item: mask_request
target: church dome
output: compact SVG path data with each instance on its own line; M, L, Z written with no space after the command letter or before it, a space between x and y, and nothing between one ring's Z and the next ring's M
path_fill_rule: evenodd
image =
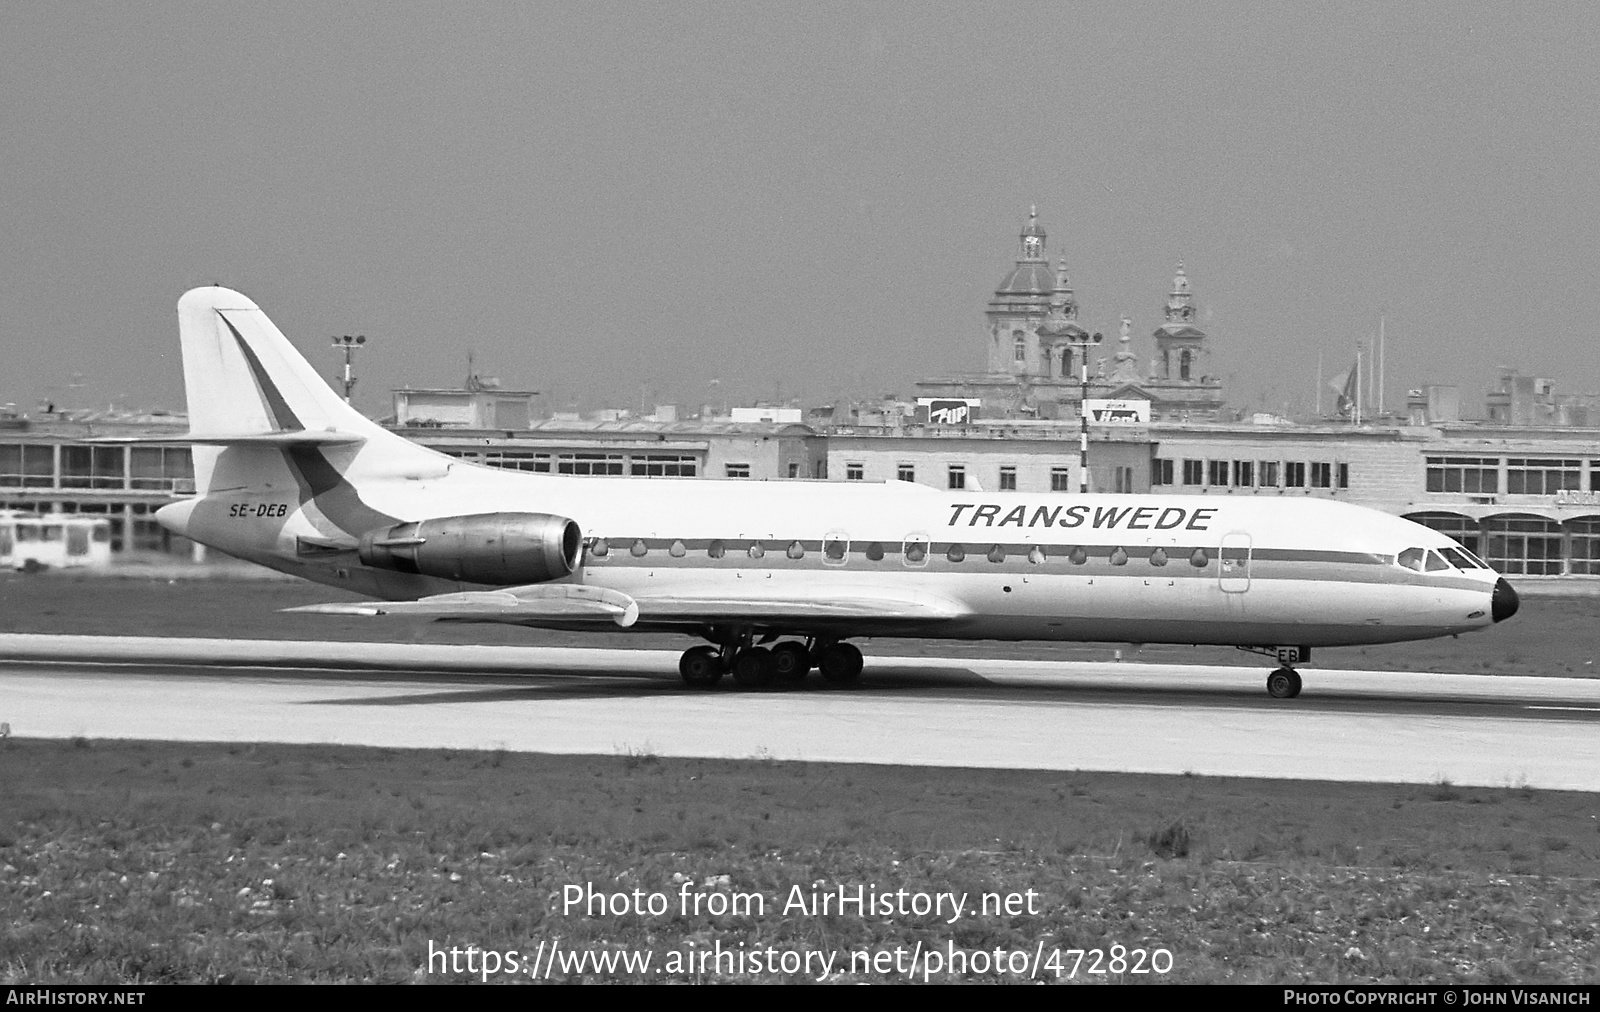
M996 289L995 294L1002 297L1027 295L1048 296L1054 291L1054 275L1048 264L1042 261L1034 262L1024 261L1016 264Z
M1045 253L1046 234L1038 219L1036 206L1030 208L1029 217L1019 236L1021 254L1015 266L1001 282L994 293L999 298L1030 296L1048 297L1054 290L1056 279L1046 260Z

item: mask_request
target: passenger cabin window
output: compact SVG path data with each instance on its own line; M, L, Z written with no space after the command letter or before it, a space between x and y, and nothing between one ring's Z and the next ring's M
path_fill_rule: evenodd
M874 562L880 561L884 558L885 552L883 545L878 542L872 542L867 547L864 554L867 559Z
M921 536L907 537L903 544L902 558L905 565L910 566L922 566L926 565L929 548L928 538Z
M964 546L958 542L950 545L945 556L949 562L955 563L959 563L964 561L966 554Z
M824 563L831 565L843 565L847 559L849 544L848 538L842 534L828 535L824 540L823 545Z

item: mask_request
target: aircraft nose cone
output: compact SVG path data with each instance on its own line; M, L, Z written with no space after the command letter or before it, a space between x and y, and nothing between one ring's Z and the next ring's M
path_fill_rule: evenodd
M1491 613L1493 621L1497 623L1509 618L1516 614L1520 604L1518 595L1512 587L1504 578L1500 578L1495 585L1491 601Z

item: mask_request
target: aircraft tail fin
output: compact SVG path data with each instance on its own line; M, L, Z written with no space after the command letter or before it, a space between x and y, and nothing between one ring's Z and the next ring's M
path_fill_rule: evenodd
M338 431L369 437L379 427L343 402L254 302L238 292L216 286L191 290L179 300L179 323L190 430L195 437L311 431Z
M218 456L228 446L287 446L303 444L370 444L385 448L384 456L434 456L430 452L382 428L345 403L254 302L238 292L216 286L192 289L178 301L179 325L190 432L186 436L194 445L197 486L205 489Z

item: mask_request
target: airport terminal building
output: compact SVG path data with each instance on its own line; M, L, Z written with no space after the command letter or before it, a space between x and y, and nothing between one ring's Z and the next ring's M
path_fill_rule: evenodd
M1406 415L1357 426L1344 420L1295 423L1263 415L1241 421L1225 410L1222 383L1206 371L1212 337L1196 321L1193 283L1181 263L1164 298L1163 321L1150 336L1154 353L1142 369L1125 319L1110 342L1094 346L1064 264L1048 265L1044 231L1035 213L1021 230L1019 256L984 310L987 372L919 381L916 412L860 412L846 422L818 412L809 423L658 416L535 419L529 391L509 391L471 377L462 389L395 390L393 430L463 461L536 474L761 480L912 481L940 489L1072 494L1079 489L1080 368L1089 355L1089 403L1129 405L1092 426L1088 483L1092 492L1227 496L1310 496L1342 499L1415 520L1455 537L1505 574L1544 577L1600 577L1600 427L1600 399L1557 394L1553 382L1507 372L1486 400L1488 421L1462 421L1454 388L1412 390ZM112 559L197 554L191 544L166 532L150 517L161 505L195 492L187 448L95 444L95 437L182 433L182 415L49 411L31 417L0 412L0 511L101 515L109 520Z

